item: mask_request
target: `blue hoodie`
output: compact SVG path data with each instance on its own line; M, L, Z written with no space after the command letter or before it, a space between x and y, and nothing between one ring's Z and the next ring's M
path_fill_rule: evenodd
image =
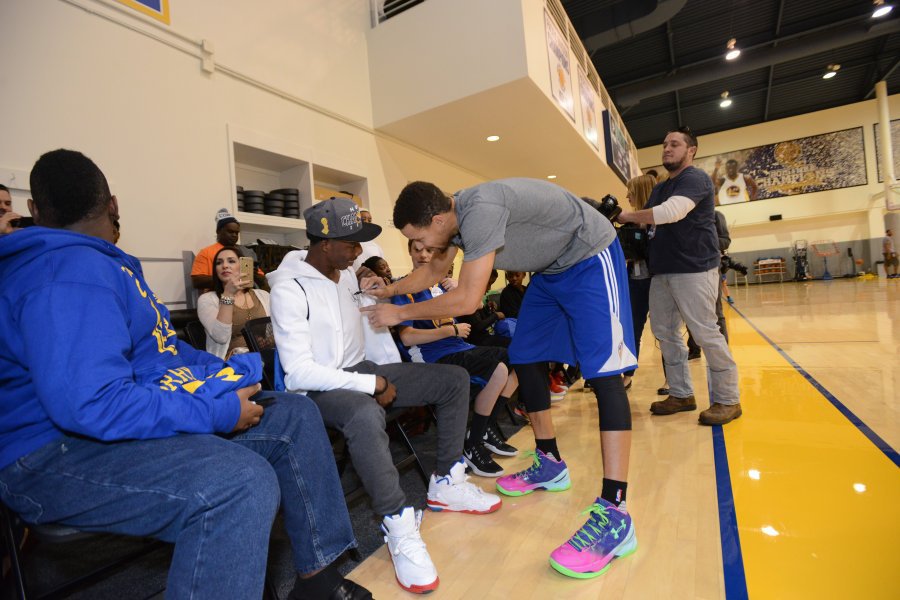
M170 324L169 312L146 285L139 261L104 240L64 230L33 227L0 237L0 469L67 433L105 441L161 438L183 433L231 432L240 415L240 402L234 390L258 381L258 371L240 376L219 359L179 341ZM211 380L225 385L205 385Z

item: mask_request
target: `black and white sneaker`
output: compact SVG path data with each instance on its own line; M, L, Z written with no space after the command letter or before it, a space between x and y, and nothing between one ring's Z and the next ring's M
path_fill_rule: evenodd
M492 424L487 427L483 440L484 446L489 450L495 454L503 456L514 456L518 455L518 449L507 443L501 433L497 429L495 425Z
M474 474L485 477L498 477L504 474L503 468L495 462L484 446L480 444L476 444L465 448L463 455L465 462Z

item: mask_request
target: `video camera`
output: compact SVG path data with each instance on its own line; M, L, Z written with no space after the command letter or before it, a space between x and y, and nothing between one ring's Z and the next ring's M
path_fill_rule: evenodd
M648 256L647 245L647 230L642 228L635 224L629 223L616 227L616 233L627 260L646 260ZM621 214L622 210L615 196L607 193L599 202L589 197L581 197L584 201L593 207L615 225L615 219Z
M723 254L721 258L721 264L720 269L723 274L727 272L730 269L740 273L745 277L748 275L748 267L734 260L728 254Z

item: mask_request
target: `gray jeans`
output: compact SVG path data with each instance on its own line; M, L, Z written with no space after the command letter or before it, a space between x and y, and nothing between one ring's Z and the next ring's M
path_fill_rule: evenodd
M309 396L319 408L325 425L337 429L345 436L353 465L371 499L374 511L381 515L396 514L407 502L399 483L399 476L390 453L384 410L369 394L347 390L332 390L323 392L308 392ZM378 365L370 361L364 361L345 370L354 372L381 375L397 387L396 400L389 409L433 405L437 416L437 438L436 471L439 475L447 475L452 465L462 457L469 401L469 375L460 367L449 365L406 363Z
M650 318L652 333L659 339L671 395L682 398L693 395L693 388L687 359L688 351L682 339L681 328L683 324L689 329L694 339L704 352L708 366L712 401L730 406L739 402L738 372L726 340L718 328L715 306L720 284L720 277L718 267L701 273L665 274L653 276L650 292Z

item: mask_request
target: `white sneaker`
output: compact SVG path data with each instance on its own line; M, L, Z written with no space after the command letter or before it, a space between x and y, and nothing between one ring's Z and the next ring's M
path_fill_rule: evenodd
M384 517L381 527L385 535L384 540L388 547L394 566L396 578L400 586L407 591L415 593L428 593L436 589L439 583L437 572L419 532L423 511L417 511L408 506L403 508L399 515Z
M468 482L468 478L465 473L465 464L462 459L453 465L448 475L438 478L432 473L429 484L427 498L427 507L434 511L441 511L460 512L472 514L489 514L501 508L502 502L499 496L487 493L477 486Z

